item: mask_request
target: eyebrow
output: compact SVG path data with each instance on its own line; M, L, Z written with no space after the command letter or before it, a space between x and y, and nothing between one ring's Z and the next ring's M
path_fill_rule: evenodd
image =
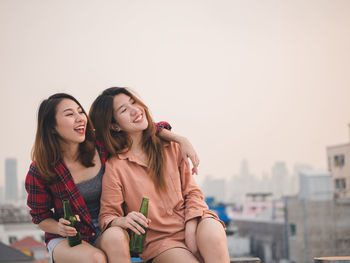
M116 111L117 113L120 109L121 108L125 105L125 103L123 104L116 109ZM129 96L129 101L134 99L130 97Z
M74 110L71 108L66 108L68 109L63 110L63 112L72 111ZM80 106L76 109L78 110L82 110L82 108Z

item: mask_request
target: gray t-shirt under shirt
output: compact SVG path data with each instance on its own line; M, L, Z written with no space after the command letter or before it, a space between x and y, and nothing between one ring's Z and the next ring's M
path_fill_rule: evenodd
M93 178L87 181L80 183L77 184L77 187L81 194L87 206L89 212L92 218L93 219L97 219L99 214L100 206L100 200L102 189L102 179L104 171L104 170L101 166L101 168L97 175Z

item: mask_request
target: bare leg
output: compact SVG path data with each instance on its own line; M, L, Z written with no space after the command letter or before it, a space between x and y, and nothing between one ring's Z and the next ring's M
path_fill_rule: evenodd
M53 258L55 263L64 263L69 262L80 263L106 263L107 261L106 257L102 250L95 247L84 241L79 245L72 247L69 246L67 240L64 240L56 245L53 251Z
M127 232L123 229L119 227L110 227L102 233L97 242L96 246L102 249L106 254L108 259L108 263L130 263L131 259L129 249L129 237Z
M173 248L168 250L167 250L162 253L155 258L154 257L153 263L197 263L199 262L190 251L187 250L182 248Z
M205 218L199 222L197 229L196 235L197 245L201 255L206 263L229 263L230 261L227 245L226 235L223 227L220 222L212 218Z

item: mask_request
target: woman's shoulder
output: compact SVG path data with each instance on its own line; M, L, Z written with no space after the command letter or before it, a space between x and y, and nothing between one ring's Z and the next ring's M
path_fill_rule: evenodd
M63 165L62 162L58 162L55 166L55 170L54 174L58 177L56 179L56 177L52 179L45 176L41 173L39 168L38 167L36 162L34 161L30 164L28 172L26 176L26 181L31 182L35 182L42 185L49 186L53 185L59 181L59 174L56 169L63 169ZM62 170L61 173L65 172Z
M35 181L39 183L40 182L44 183L44 181L45 181L43 177L39 171L39 170L35 161L33 161L30 165L26 177L26 182L35 182Z
M29 175L36 176L40 176L40 173L37 166L35 161L32 161L29 167L28 174Z

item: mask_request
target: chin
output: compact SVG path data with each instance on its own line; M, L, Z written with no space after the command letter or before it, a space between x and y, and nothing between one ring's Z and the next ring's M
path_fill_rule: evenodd
M85 135L84 138L79 139L78 142L79 143L83 143L85 140Z

